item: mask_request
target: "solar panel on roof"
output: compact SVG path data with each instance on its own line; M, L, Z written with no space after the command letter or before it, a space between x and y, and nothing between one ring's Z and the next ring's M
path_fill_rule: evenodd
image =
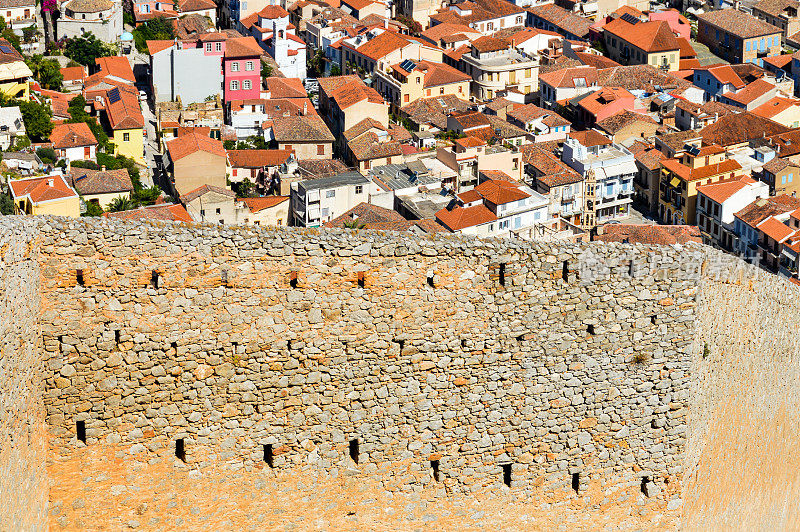
M620 18L624 21L634 25L640 22L640 20L629 13L624 13Z
M0 51L2 51L4 53L13 53L13 48L9 47L11 46L4 45L0 45Z
M401 68L409 72L413 71L416 66L416 63L408 59L407 59L403 61L402 61L400 65Z
M119 90L118 88L114 88L108 92L108 95L109 103L115 103L120 100L120 95Z

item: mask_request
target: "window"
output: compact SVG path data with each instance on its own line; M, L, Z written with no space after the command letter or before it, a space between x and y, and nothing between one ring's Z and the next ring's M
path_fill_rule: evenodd
M277 221L277 225L279 226L283 225L283 220L280 218L278 218ZM260 223L257 221L254 223L257 225Z
M409 94L405 94L404 97L404 103L408 103L410 100L410 96Z
M206 43L205 48L206 52L211 52L212 50L212 44L210 43Z
M125 142L129 142L130 140L130 133L126 132L124 133L123 134L123 141Z
M248 71L253 71L254 69L254 65L253 61L247 61L245 65L245 70Z
M324 155L325 153L325 146L323 145L317 145L317 155Z
M355 188L355 194L362 194L363 192L363 185L356 185Z
M200 210L200 215L203 216L205 216L205 210L203 209Z
M492 31L493 29L493 24L492 22L488 22L486 27L487 31Z
M787 181L787 177L785 174L781 179L781 184L785 185Z
M217 42L216 44L215 42L215 49L217 52L221 52L222 50L222 44L221 42Z
M230 90L234 91L235 90L239 90L239 82L236 80L232 80L230 83Z
M789 173L791 174L788 174L787 181L788 183L792 183L793 179L793 173Z
M243 88L244 90L248 90L251 89L252 84L251 80L244 80L242 83Z
M216 208L216 214L219 214L217 215L221 214L221 210L220 208Z
M239 70L239 62L235 62L237 61L231 63L231 71L234 72L238 72Z
M335 196L335 190L330 190L326 191L326 198L334 198Z

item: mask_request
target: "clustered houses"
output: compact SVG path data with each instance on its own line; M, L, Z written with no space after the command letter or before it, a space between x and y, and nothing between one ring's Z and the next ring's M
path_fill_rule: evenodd
M8 152L2 160L25 178L10 188L17 212L74 214L77 210L109 210L138 196L128 170L102 168L106 153L133 159L141 174L154 165L159 183L177 203L106 215L132 219L153 218L228 224L364 227L425 233L456 232L484 237L578 241L604 235L639 235L639 228L606 231L602 226L649 218L755 262L800 282L800 98L800 56L781 53L783 45L800 41L800 18L792 1L761 0L750 14L732 8L700 13L695 33L688 19L675 9L639 10L648 6L605 2L473 0L387 2L383 0L222 1L218 14L207 0L181 0L176 3L140 0L129 3L138 25L159 15L175 21L176 39L146 42L150 58L149 99L143 97L127 57L101 57L92 68L64 67L65 92L41 89L20 54L0 39L0 90L10 97L47 99L55 124L44 146L52 148L59 164L52 170L33 154ZM114 32L114 1L67 0L64 4L64 23L105 21ZM27 132L19 107L8 107L0 119L0 146L13 150ZM84 110L105 131L71 119L70 101L79 94L87 100ZM153 104L156 121L152 140L141 107ZM699 40L723 61L701 59L694 48Z

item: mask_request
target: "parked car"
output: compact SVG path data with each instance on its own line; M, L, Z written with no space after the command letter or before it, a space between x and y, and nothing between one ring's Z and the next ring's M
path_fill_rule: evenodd
M139 93L139 97L140 101L146 101L147 99L147 94L144 90L140 90Z

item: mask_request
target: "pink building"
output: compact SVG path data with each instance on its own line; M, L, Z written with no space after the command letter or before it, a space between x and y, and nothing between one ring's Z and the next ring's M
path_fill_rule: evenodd
M256 99L260 97L261 83L261 68L260 57L264 50L256 42L254 38L249 36L238 38L227 38L223 62L224 92L224 100L228 102L234 100Z
M670 9L670 10L658 12L653 12L649 14L649 21L667 21L671 31L678 37L682 37L688 40L691 38L691 27L689 21L675 9Z

